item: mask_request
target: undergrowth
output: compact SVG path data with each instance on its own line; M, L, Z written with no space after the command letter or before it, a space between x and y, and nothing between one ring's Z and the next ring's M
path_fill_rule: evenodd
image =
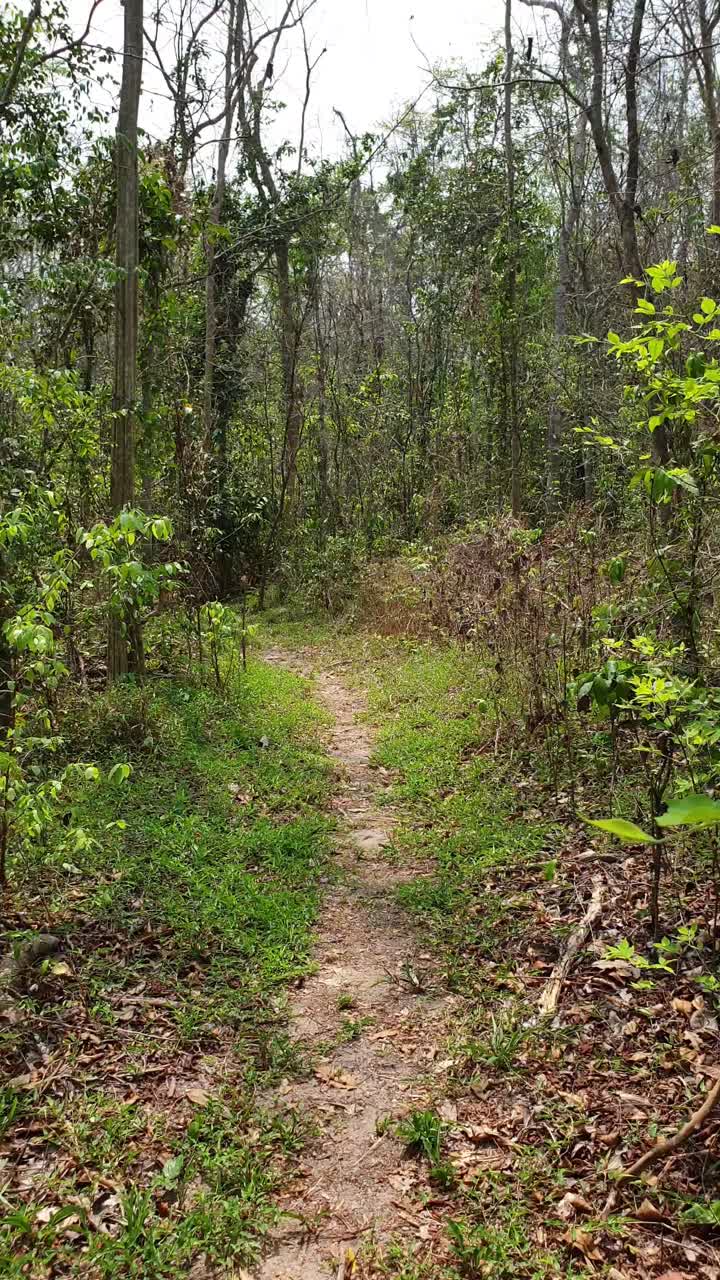
M65 749L81 756L90 745L98 762L127 761L134 771L123 789L105 783L75 792L70 808L30 859L13 866L14 898L8 934L19 939L34 928L49 929L63 941L60 959L48 962L25 1001L0 1019L0 1046L10 1082L0 1097L3 1161L0 1270L4 1276L162 1277L182 1274L200 1254L223 1268L256 1259L262 1237L276 1219L274 1196L284 1166L302 1143L308 1125L292 1115L266 1115L253 1101L256 1089L303 1067L302 1051L284 1036L284 987L307 971L320 879L327 874L329 766L316 734L323 717L298 677L254 661L224 697L188 682L157 680L149 691L128 684L70 708L65 723ZM83 842L70 860L62 838L69 819Z
M400 890L401 900L423 923L446 957L450 980L455 985L474 979L479 955L497 955L520 928L528 903L522 892L509 896L504 882L519 865L542 861L553 831L550 823L516 819L516 793L508 781L506 760L495 755L494 725L488 714L488 679L476 656L455 649L425 646L390 655L374 668L370 688L370 714L380 722L375 760L398 776L392 793L407 815L395 842L401 858L424 862L423 874Z

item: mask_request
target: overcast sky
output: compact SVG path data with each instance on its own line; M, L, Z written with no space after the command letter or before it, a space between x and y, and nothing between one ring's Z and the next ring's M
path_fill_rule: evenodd
M393 118L400 106L415 98L429 79L426 64L458 59L475 69L481 65L487 50L502 32L504 0L317 0L306 22L314 55L327 48L313 76L313 90L308 117L310 145L330 158L342 151L342 128L332 110L339 106L353 131L359 134ZM282 123L286 136L294 136L303 86L304 68L297 46L275 69L283 72L280 91L289 108ZM143 106L143 125L151 135L161 137L167 132L168 106L161 84L146 65ZM102 0L92 27L96 40L122 50L122 8L120 0ZM86 22L90 0L69 0L75 25L82 27ZM257 0L258 11L271 16L282 0ZM150 12L155 0L146 0L146 10Z

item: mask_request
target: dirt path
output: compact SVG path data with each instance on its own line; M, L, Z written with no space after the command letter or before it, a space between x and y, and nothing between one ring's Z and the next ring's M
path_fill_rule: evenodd
M313 1115L321 1127L296 1184L289 1188L281 1207L287 1215L275 1238L275 1249L260 1268L260 1280L318 1280L343 1275L347 1249L416 1232L421 1226L404 1194L414 1180L398 1141L382 1123L428 1104L442 1087L438 1050L443 1040L443 1025L452 1001L433 981L431 960L395 903L393 890L401 880L414 878L425 869L407 865L399 870L388 856L394 821L393 810L379 801L390 780L371 766L372 732L357 719L364 709L363 700L342 681L343 665L338 663L317 672L311 650L294 656L275 649L266 658L305 675L314 675L317 698L335 718L328 745L337 762L339 785L335 803L341 820L336 851L343 875L327 897L317 929L316 972L292 998L290 1035L316 1047L326 1046L311 1081L285 1083L276 1100ZM356 1023L357 1038L342 1042L343 1021ZM352 997L352 1008L342 1010L347 996Z

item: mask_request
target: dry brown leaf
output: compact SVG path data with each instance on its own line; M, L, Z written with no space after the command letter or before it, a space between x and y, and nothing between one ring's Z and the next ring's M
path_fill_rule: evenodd
M694 1010L690 1018L690 1025L694 1031L709 1034L716 1035L718 1031L718 1023L716 1018L702 1011Z
M620 1090L617 1094L618 1098L622 1101L645 1109L650 1109L653 1105L651 1100L646 1097L625 1091Z
M209 1104L212 1100L210 1095L203 1088L191 1088L186 1093L186 1098L194 1104L201 1107Z
M720 1079L720 1066L713 1064L702 1065L698 1064L696 1070L700 1073L713 1079Z
M455 1062L454 1058L446 1058L434 1064L433 1069L434 1074L440 1074L448 1070L454 1066Z
M569 1221L579 1212L592 1213L592 1207L584 1197L575 1193L569 1192L565 1194L558 1204L556 1211L559 1217L565 1221Z
M574 1251L580 1253L585 1257L594 1261L604 1261L603 1255L595 1245L593 1236L588 1232L575 1228L571 1228L561 1237L570 1247Z
M660 1209L646 1198L645 1198L633 1215L638 1221L653 1222L666 1222L668 1214Z
M335 1068L330 1063L320 1063L315 1071L315 1075L320 1081L333 1087L349 1089L355 1089L357 1086L357 1081L351 1074L341 1069Z
M614 973L619 976L625 976L632 977L636 976L639 972L635 967L628 962L622 960L602 959L594 962L592 969Z

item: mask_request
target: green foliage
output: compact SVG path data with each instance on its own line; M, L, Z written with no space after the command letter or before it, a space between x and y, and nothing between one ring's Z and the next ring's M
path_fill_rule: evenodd
M447 1188L454 1184L456 1175L451 1163L443 1159L443 1148L447 1127L433 1111L414 1111L397 1126L397 1134L411 1153L424 1156L430 1167L430 1178L439 1185Z
M125 509L109 524L98 522L90 530L78 530L77 541L101 567L107 585L109 610L123 620L124 627L141 621L143 612L156 604L162 592L170 587L183 572L183 566L176 562L156 563L137 554L144 541L151 556L154 542L168 542L172 536L172 525L167 518L147 515L139 510Z
M148 692L121 685L76 706L67 718L63 751L73 757L91 740L103 759L91 794L80 776L68 780L67 804L89 838L81 859L71 862L63 850L66 828L56 814L43 847L36 846L16 871L16 894L41 892L54 917L71 924L80 915L93 942L77 953L69 1000L80 997L91 1036L119 1039L113 1069L130 1097L158 1031L151 1018L130 1026L118 1018L125 995L146 981L170 1012L162 1042L185 1061L223 1045L236 1069L222 1097L207 1100L182 1126L164 1129L164 1115L150 1117L144 1106L98 1090L95 1062L84 1066L81 1052L74 1072L79 1088L61 1104L49 1093L33 1100L33 1124L40 1124L60 1164L51 1163L35 1204L22 1208L14 1193L0 1233L0 1268L10 1276L32 1266L71 1266L80 1241L96 1274L113 1280L132 1275L154 1280L188 1270L199 1256L247 1267L256 1263L263 1236L278 1219L275 1204L283 1163L301 1147L308 1127L291 1115L267 1115L253 1105L253 1090L298 1068L298 1052L277 1030L281 986L307 972L319 882L326 873L330 824L323 811L332 775L315 736L322 718L299 678L255 662L220 694L192 683L160 682L144 724L135 726ZM111 1232L99 1232L84 1218L83 1197L106 1198L109 1180L120 1198ZM25 1095L7 1089L0 1099L0 1122L10 1134L23 1115ZM164 1153L160 1163L138 1159L138 1148L150 1122L152 1147ZM112 784L132 754L131 793ZM128 964L118 966L115 947L120 942ZM78 1239L67 1238L63 1227L71 1222ZM45 1204L61 1206L46 1222ZM163 939L158 950L144 939Z
M677 799L669 800L665 811L657 817L657 826L666 827L686 826L699 827L710 827L720 825L720 803L705 794L696 794L688 793Z
M531 1036L531 1028L520 1024L510 1016L506 1015L498 1018L492 1015L490 1021L490 1028L486 1039L469 1042L465 1049L469 1059L474 1063L486 1064L495 1070L505 1072L511 1071L516 1066L516 1060L521 1049Z
M720 1199L708 1202L696 1201L685 1208L682 1215L683 1221L688 1227L701 1227L715 1229L720 1228Z
M307 607L326 610L332 617L340 614L355 598L362 565L363 547L358 536L331 535L320 542L319 546L301 544L300 553L288 573L289 583L296 590Z
M629 844L657 843L656 839L642 830L637 824L626 820L618 818L618 819L588 820L589 824L616 837Z

